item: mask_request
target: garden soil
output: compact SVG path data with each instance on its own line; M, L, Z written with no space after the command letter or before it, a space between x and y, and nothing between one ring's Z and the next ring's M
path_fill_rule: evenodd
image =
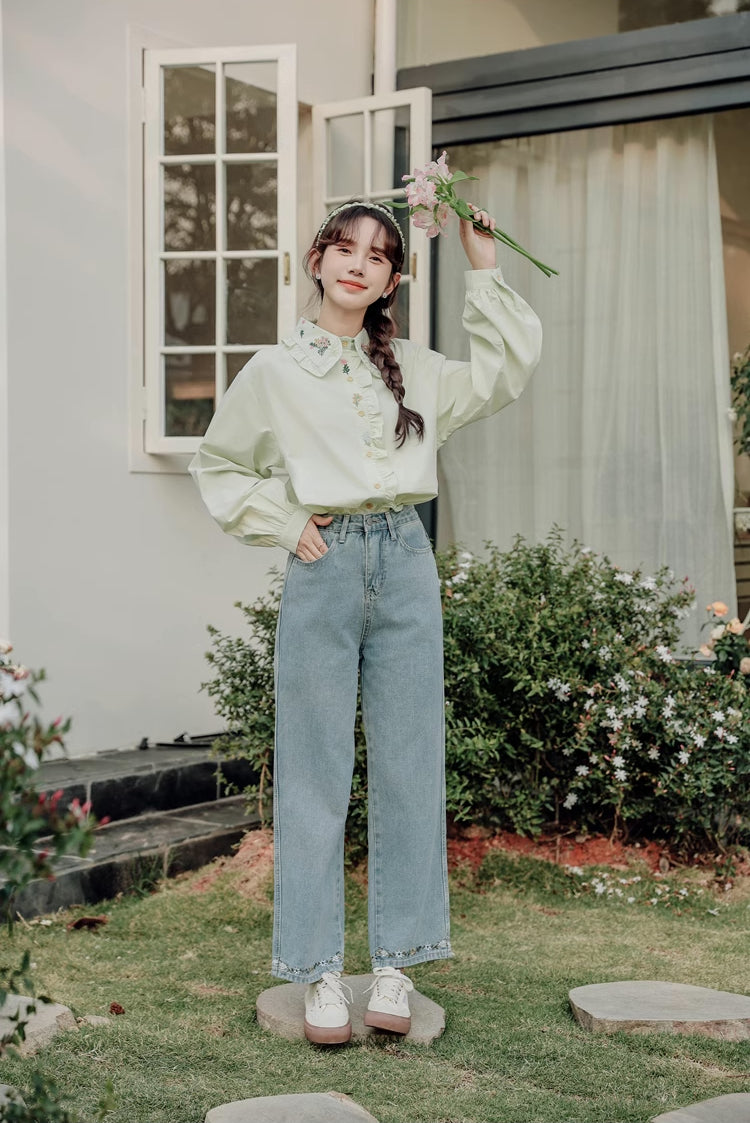
M477 826L459 827L455 825L449 827L448 850L449 867L453 870L463 867L476 871L488 853L497 849L546 860L557 864L581 867L590 866L604 866L625 871L637 864L645 864L654 874L671 872L677 864L660 844L649 842L627 844L601 836L565 835L550 835L532 839L505 831L494 833ZM216 861L189 884L192 892L202 892L210 888L219 877L231 876L239 893L252 899L268 901L268 885L273 871L273 837L270 828L250 831L240 843L233 855ZM730 877L735 891L732 897L750 895L750 861L735 861ZM708 882L719 882L718 863L704 858L700 863ZM355 875L362 880L366 871L360 870Z

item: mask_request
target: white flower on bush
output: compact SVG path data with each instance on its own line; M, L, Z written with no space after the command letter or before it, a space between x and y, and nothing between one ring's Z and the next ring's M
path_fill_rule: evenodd
M563 807L567 809L572 809L578 801L578 795L574 792L569 792L565 799L563 803Z
M711 631L710 635L712 640L717 640L721 638L726 630L726 625L716 625Z
M589 774L590 770L588 766L584 765L580 765L576 767L576 772L578 776L584 777Z
M615 574L614 580L621 583L625 585L631 585L633 582L633 577L630 573L624 572L619 572Z
M617 768L614 772L615 779L619 782L625 782L627 779L627 771L621 768Z
M19 704L14 698L4 703L0 703L0 727L8 725L16 722L20 715Z
M683 749L678 753L678 757L679 761L683 764L688 764L690 757L690 753Z
M639 584L640 588L646 591L655 591L657 587L657 583L653 577L650 576L643 579Z
M18 667L14 671L6 670L0 671L0 698L8 699L21 696L26 690L29 683L29 672L24 667Z
M673 658L672 654L666 645L656 645L655 652L661 661L665 663L669 663L673 662Z
M628 693L630 689L630 685L621 674L616 673L613 680L618 689L622 693Z
M14 752L23 762L26 768L33 770L38 768L40 763L39 758L37 754L32 747L25 744L19 741L13 743L12 747Z
M723 726L719 725L715 730L715 736L721 740L725 738L726 732Z
M622 756L618 754L614 756L612 760L612 764L614 768L618 769L622 768L624 764L624 760Z
M599 649L598 653L601 660L605 662L609 660L612 655L612 651L610 645L603 644Z
M648 755L650 759L655 760L659 759L660 754L659 749L655 746L651 746L648 751Z
M648 701L645 696L641 695L635 701L634 705L635 713L638 718L644 717L648 709Z
M590 643L588 639L584 639L581 643L581 647L584 649L588 649L590 647Z
M720 710L716 710L711 713L711 717L716 723L720 724L724 722L726 718L726 716L724 712Z
M554 677L547 680L547 685L548 689L552 690L557 698L562 701L568 701L571 692L571 688L570 684Z
M727 744L737 744L738 738L733 734L726 734L726 740Z

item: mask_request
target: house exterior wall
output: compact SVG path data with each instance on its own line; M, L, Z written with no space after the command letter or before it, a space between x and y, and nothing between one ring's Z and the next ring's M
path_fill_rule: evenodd
M493 0L492 4L484 0L400 0L398 24L398 68L428 65L460 58L479 57L496 53L613 34L618 31L618 0Z
M0 569L6 527L10 555L0 582L0 613L6 596L11 607L4 625L22 661L48 671L42 699L48 716L70 715L74 721L67 748L75 755L136 745L141 736L170 739L182 731L209 732L220 726L199 683L206 677L207 622L235 631L241 622L233 601L251 601L267 588L268 567L284 563L283 551L243 548L221 533L208 516L187 474L132 473L128 467L129 331L128 307L130 263L128 168L130 133L128 102L129 39L178 46L298 42L299 99L311 103L369 94L372 65L372 8L367 2L289 0L273 6L252 0L42 0L2 0L6 148L8 424L8 473L4 472L3 423L0 418ZM7 474L10 503L5 519L2 505ZM347 43L331 66L330 48ZM0 414L4 386L0 352Z

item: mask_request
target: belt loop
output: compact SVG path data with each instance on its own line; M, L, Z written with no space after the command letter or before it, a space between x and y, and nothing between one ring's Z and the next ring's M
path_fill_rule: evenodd
M339 542L343 543L345 540L350 519L349 514L345 514L343 517L341 528L339 536Z
M388 527L390 538L395 541L396 538L395 527L392 513L389 509L384 512Z

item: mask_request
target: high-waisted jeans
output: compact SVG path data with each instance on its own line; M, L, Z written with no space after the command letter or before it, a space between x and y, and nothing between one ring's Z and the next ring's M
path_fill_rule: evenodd
M401 966L450 957L445 825L444 716L441 600L435 563L427 535L413 506L397 512L336 516L330 526L320 529L329 551L311 564L290 555L283 591L276 647L276 734L274 782L275 899L272 973L294 982L315 982L325 971L342 970L344 953L344 832L354 764L354 730L359 680L368 759L368 906L370 949L373 967Z

